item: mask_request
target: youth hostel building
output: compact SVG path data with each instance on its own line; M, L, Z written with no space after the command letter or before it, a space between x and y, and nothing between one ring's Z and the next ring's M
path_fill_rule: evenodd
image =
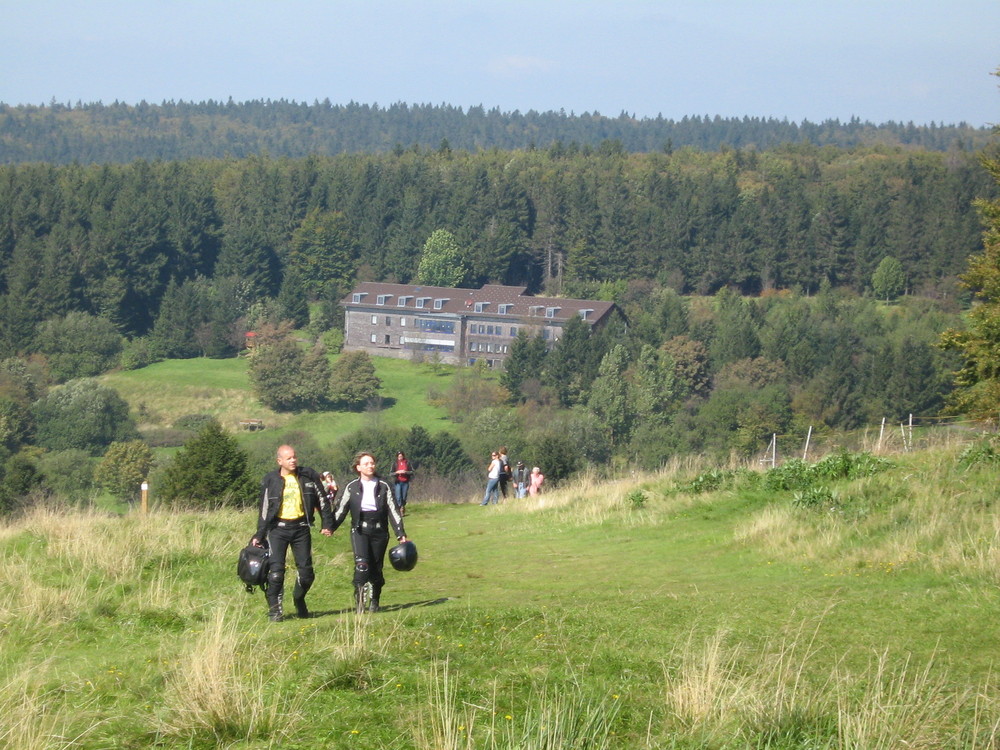
M345 309L344 351L366 351L373 355L417 360L435 357L443 363L471 365L482 359L492 368L501 367L518 332L523 330L530 336L541 335L550 347L560 338L562 329L570 319L577 316L593 328L605 324L615 306L612 302L529 296L525 287L486 285L478 290L415 285L363 282L339 302Z

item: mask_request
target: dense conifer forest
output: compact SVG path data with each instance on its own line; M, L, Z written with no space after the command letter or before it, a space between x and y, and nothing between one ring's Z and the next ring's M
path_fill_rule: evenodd
M997 183L982 165L987 132L962 126L912 126L686 118L680 122L430 107L232 103L0 107L0 412L0 456L34 465L22 446L101 453L106 445L63 446L65 398L77 397L79 414L95 413L89 404L114 395L79 383L47 394L52 385L172 358L236 356L248 330L267 330L277 343L292 327L335 346L339 300L356 280L414 281L428 237L442 229L454 237L467 287L490 282L527 286L529 292L614 300L623 314L597 335L572 326L550 351L531 338L516 341L500 384L440 395L444 403L461 404L453 418L473 422L467 435L491 435L490 424L539 438L555 478L574 469L573 457L597 465L618 457L653 468L675 452L758 452L772 434L805 429L851 429L883 419L936 416L944 411L959 357L937 346L943 329L959 328L971 295L959 282L971 255L983 252L983 229L974 201L997 199ZM327 355L316 347L301 367L326 384ZM332 396L323 390L303 401L308 409L328 409ZM75 432L90 439L102 432L86 423Z
M604 141L614 141L627 152L659 152L688 147L704 150L727 148L763 150L786 144L847 147L883 145L941 151L979 148L987 142L990 130L959 124L872 123L853 118L845 123L835 119L816 123L757 117L728 118L696 114L679 119L639 118L626 112L611 117L595 112L503 112L496 108L396 103L385 107L375 104L257 100L230 102L90 103L11 106L0 103L0 162L98 163L136 160L242 157L266 152L276 157L332 156L342 153L380 153L411 147L436 149L444 145L463 150L567 147L596 150Z

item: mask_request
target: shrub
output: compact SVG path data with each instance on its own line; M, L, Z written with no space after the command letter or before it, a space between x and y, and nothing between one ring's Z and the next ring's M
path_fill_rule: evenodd
M135 439L138 435L135 425L129 414L128 404L113 390L91 379L73 380L52 391L33 405L32 410L36 426L36 444L51 450L63 450L76 448L88 451L92 455L100 455L111 442Z
M233 437L225 432L219 423L213 420L194 438L186 443L163 472L158 492L165 502L178 503L190 502L199 507L210 508L233 502L239 505L251 505L256 499L256 483L247 470L247 455L241 450Z

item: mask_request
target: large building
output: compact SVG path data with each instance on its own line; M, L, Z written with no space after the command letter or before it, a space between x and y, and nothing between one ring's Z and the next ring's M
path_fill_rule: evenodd
M603 325L615 307L612 302L529 296L525 287L486 285L479 290L414 285L362 282L339 303L345 308L344 351L364 350L374 355L410 359L435 357L442 362L454 364L472 364L482 359L491 367L501 366L515 337L522 329L532 336L540 335L551 345L560 338L562 329L571 318L578 317L594 328Z

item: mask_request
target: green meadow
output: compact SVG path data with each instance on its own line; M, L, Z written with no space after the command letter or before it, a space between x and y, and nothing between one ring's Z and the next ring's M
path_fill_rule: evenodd
M996 686L996 614L1000 606L1000 528L996 492L997 455L988 445L971 459L954 447L890 457L875 473L820 481L800 490L770 488L752 472L705 473L703 467L678 463L662 473L604 482L582 478L538 498L485 507L420 497L406 518L407 531L420 548L420 562L411 573L388 570L382 613L352 614L348 531L313 539L318 580L308 598L314 617L268 623L262 593L246 593L234 574L238 551L255 523L251 511L111 515L89 510L39 509L1 529L0 744L14 748L390 748L427 750L521 748L988 748L1000 746L1000 694Z
M355 431L373 417L367 412L277 413L261 405L250 391L246 358L217 359L197 358L182 360L167 360L136 370L115 372L102 376L101 381L115 389L129 404L141 428L169 428L178 417L194 414L208 414L217 418L227 429L236 430L240 419L262 419L266 429L255 433L236 433L241 441L273 440L274 433L302 430L312 433L323 447L327 447L345 434ZM427 399L429 389L445 390L456 368L442 365L418 364L389 358L375 357L373 361L385 395L378 411L381 425L408 428L420 423L433 433L446 428L449 422L443 409L430 404Z

